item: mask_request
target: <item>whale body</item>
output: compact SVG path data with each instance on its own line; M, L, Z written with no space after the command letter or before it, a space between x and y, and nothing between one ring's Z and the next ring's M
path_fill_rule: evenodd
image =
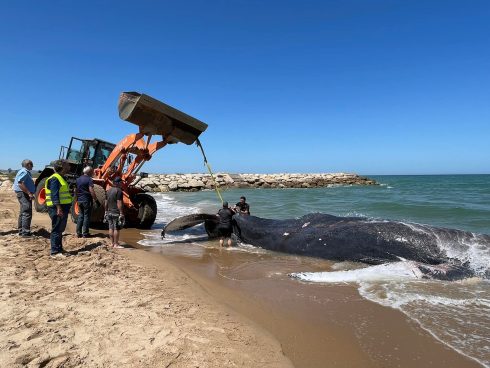
M465 231L392 221L375 220L359 217L342 217L325 214L316 213L306 215L297 219L276 220L238 214L233 217L233 232L241 241L255 246L274 251L321 258L337 261L352 261L370 264L379 264L404 260L414 261L413 263L424 277L451 280L461 279L476 276L475 272L467 260L456 256L468 251L469 244L475 244L488 250L490 245L490 235L476 234ZM209 216L204 221L208 237L218 237L216 230L217 218ZM489 277L488 269L483 276Z

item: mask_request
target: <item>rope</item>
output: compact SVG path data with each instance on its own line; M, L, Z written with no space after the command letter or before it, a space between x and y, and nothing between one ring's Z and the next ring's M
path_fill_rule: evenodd
M216 181L212 172L210 164L209 164L203 148L198 138L196 140L196 144L200 149L202 153L204 160L204 162L207 167L212 180L215 188L216 193L222 204L224 201L221 195L219 185Z

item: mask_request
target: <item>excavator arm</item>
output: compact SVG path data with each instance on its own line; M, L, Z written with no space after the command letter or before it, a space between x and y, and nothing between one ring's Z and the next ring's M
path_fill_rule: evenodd
M155 152L162 148L168 143L167 139L162 137L162 140L150 144L152 136L145 136L141 133L131 134L124 138L115 148L101 169L100 177L107 180L110 180L119 175L128 186L135 178L137 173L145 162L150 160ZM129 160L129 154L134 155L134 159Z
M168 144L180 142L190 145L196 141L201 133L206 130L208 125L149 96L135 92L123 92L120 96L118 105L120 118L139 126L139 132L128 135L119 142L108 157L102 168L96 170L95 176L106 181L110 181L117 176L121 177L126 187L132 183L143 164L151 159L154 153ZM161 136L161 140L151 143L152 136ZM133 160L128 159L130 154L135 156Z

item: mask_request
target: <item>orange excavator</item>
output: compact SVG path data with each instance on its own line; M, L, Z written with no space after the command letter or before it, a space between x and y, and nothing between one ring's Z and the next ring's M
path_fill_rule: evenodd
M147 95L134 92L122 92L119 98L118 108L120 118L139 126L139 131L123 138L117 145L100 139L80 139L73 136L68 147L62 146L58 158L67 160L70 165L70 171L65 177L73 190L76 185L76 178L80 176L85 166L91 166L95 168L93 177L95 193L99 202L103 204L106 198L106 192L112 184L112 180L118 176L122 178L122 184L124 211L127 226L143 228L150 228L154 223L157 213L157 206L154 198L136 186L137 182L148 174L139 172L144 163L152 158L153 154L168 144L182 143L190 145L198 140L199 135L207 129L206 124L166 104ZM45 180L54 173L53 162L44 168L36 180L35 209L39 212L47 212L45 188ZM105 209L101 206L92 210L91 224L102 224ZM79 212L78 204L75 197L71 210L72 221L76 222Z

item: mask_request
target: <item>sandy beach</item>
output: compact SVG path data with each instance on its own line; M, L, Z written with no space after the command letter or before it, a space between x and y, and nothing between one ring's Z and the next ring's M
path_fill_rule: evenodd
M284 355L277 340L256 324L217 302L187 275L167 262L157 270L149 265L143 267L127 257L127 253L144 252L136 249L110 250L104 247L106 240L104 234L90 239L78 239L72 235L73 225L69 225L64 241L65 248L74 255L60 260L49 257L48 215L34 213L33 226L35 237L26 239L18 237L16 229L17 203L11 192L0 193L0 275L2 282L0 288L0 367L149 367L221 367L225 366L262 367L288 367L292 365Z
M105 248L107 240L105 232L93 230L94 238L82 239L74 237L74 227L70 220L64 241L65 247L73 256L60 259L49 258L49 217L45 214L34 213L33 227L35 238L19 238L16 231L17 202L10 192L0 193L0 276L2 280L0 291L0 367L148 367L291 367L448 367L476 367L480 365L438 341L399 312L362 299L354 287L347 285L325 287L291 282L286 275L298 269L323 269L326 261L275 254L255 254L217 248L213 242L204 242L204 247L186 243L143 249L136 243L142 236L139 230L124 229L123 238L129 245L127 249L115 250ZM270 276L271 269L280 270L280 275Z

